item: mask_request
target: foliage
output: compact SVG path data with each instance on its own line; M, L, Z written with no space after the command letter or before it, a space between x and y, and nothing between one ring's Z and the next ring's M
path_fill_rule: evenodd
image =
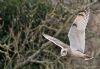
M17 68L26 69L62 69L69 68L67 67L73 68L74 65L71 65L71 60L67 60L66 58L60 58L60 54L59 53L60 49L49 42L45 39L43 38L42 34L45 33L53 36L58 38L66 43L69 43L68 39L67 35L66 37L68 31L67 31L70 26L70 23L74 21L73 20L78 9L79 11L81 7L77 9L75 8L77 8L76 4L79 5L80 3L79 4L75 3L72 5L67 5L61 2L58 2L57 5L52 5L52 1L50 0L1 0L0 3L0 17L2 17L2 22L0 22L0 55L1 53L0 59L0 63L2 63L2 65L0 67L6 69L19 69ZM81 67L82 69L82 66L78 66ZM75 64L78 65L78 64L79 63ZM66 63L65 61L66 59ZM75 10L72 10L73 9Z

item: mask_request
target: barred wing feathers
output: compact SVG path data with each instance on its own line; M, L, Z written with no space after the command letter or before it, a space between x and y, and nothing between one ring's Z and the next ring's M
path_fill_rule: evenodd
M89 19L89 15L90 11L89 9L85 10L84 12L80 12L79 15L78 14L73 23L74 24L72 24L68 34L69 39L70 43L70 48L76 50L80 51L80 52L84 53L85 47L85 30Z

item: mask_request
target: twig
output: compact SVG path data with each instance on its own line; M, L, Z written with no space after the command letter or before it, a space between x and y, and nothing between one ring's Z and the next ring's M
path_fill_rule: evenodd
M15 67L15 69L19 69L24 66L30 63L30 60L34 59L47 45L51 42L46 42L48 43L44 43L41 48L32 55L27 58L27 59L22 62L18 63Z
M53 62L47 61L41 61L35 60L31 60L30 62L34 63L45 64L43 63L49 64L53 64Z

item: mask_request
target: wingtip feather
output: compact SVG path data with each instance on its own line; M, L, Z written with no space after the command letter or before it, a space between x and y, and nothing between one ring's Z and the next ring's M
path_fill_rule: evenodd
M42 34L46 39L48 35L46 34Z

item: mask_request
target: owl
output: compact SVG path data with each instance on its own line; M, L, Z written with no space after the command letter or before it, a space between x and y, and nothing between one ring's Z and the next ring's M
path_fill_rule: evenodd
M85 49L85 31L88 21L89 21L90 9L89 8L82 11L79 12L76 17L72 24L68 33L68 37L70 42L70 46L66 44L59 40L58 39L46 34L43 34L44 37L55 44L59 47L61 48L61 56L66 56L70 54L70 56L75 57L83 58L85 60L89 60L93 58L93 57L90 56L84 53Z

